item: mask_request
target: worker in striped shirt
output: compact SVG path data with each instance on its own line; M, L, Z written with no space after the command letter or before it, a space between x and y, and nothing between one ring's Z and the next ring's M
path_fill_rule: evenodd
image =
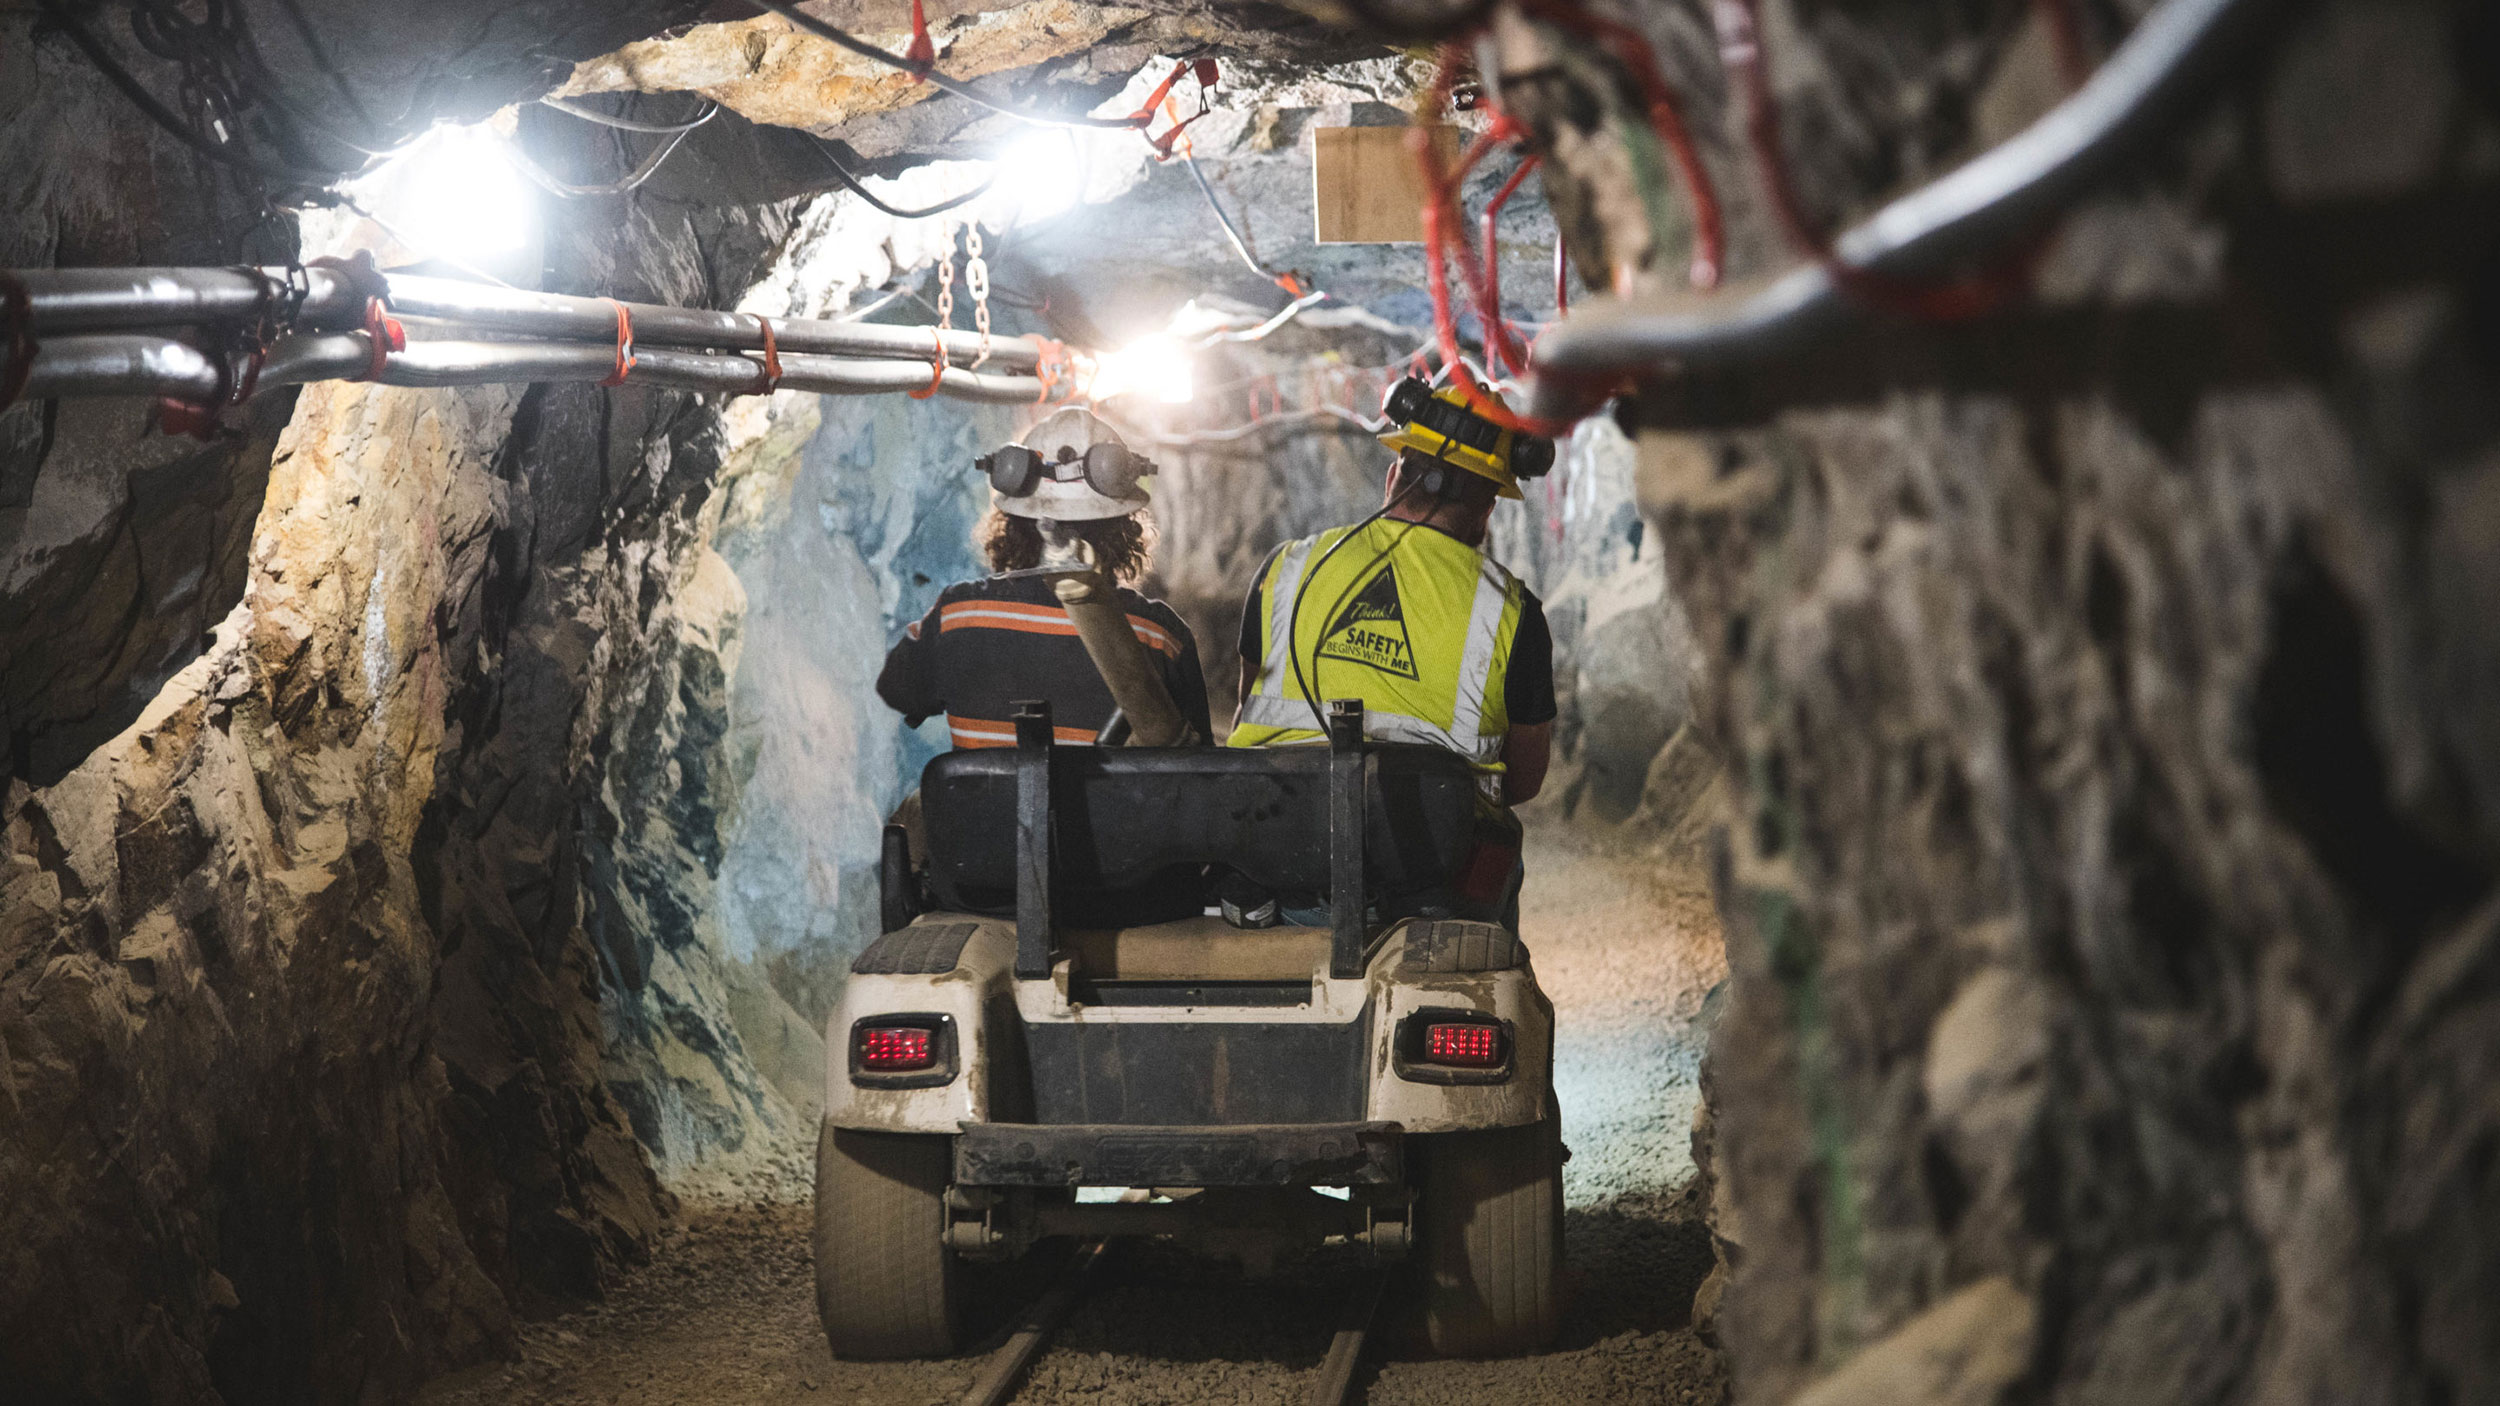
M1126 617L1158 666L1175 705L1200 738L1211 736L1206 691L1194 637L1175 612L1131 588L1150 566L1154 535L1146 483L1153 464L1130 451L1108 425L1086 410L1070 406L1042 419L1020 441L978 461L991 480L992 508L975 535L995 575L951 585L894 646L876 683L879 696L914 726L942 711L955 748L1013 746L1013 705L1022 700L1047 699L1060 743L1092 743L1113 715L1114 702L1047 578L1030 572L1042 559L1041 520L1054 520L1084 539L1102 572L1114 581Z

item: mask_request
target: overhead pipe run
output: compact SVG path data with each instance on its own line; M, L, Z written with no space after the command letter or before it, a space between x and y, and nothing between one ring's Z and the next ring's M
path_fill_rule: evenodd
M24 398L153 394L205 406L225 400L240 378L254 387L359 378L403 387L590 380L736 395L773 387L830 394L914 393L989 402L1035 402L1050 394L1064 353L1039 338L818 319L771 319L770 333L757 315L534 292L362 269L315 266L286 269L216 268L36 269L0 275L24 292L2 356L26 356ZM179 327L295 327L269 341L256 377L239 364L251 353L209 351L168 334ZM389 309L429 334L377 359L371 331L358 329L375 289L386 289ZM497 336L546 340L467 340Z
M1834 254L1845 268L1890 281L1931 280L2001 253L2044 225L2145 150L2209 92L2253 23L2276 6L2276 0L2164 0L2079 90L2016 136L1921 190L1888 205L1835 243ZM1569 417L1586 404L1581 386L1629 371L1674 372L1751 363L1793 353L1832 334L1867 311L1824 266L1799 268L1728 310L1698 314L1611 303L1586 304L1539 339L1532 352L1531 415Z

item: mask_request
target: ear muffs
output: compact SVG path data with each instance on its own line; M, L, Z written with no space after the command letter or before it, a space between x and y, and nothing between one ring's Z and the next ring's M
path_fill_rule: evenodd
M975 466L988 477L993 488L1004 497L1023 497L1032 494L1044 469L1040 455L1032 449L1019 445L1008 445L976 460Z

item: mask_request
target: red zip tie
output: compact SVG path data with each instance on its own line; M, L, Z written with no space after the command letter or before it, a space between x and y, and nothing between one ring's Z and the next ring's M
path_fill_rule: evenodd
M904 57L918 70L907 74L909 81L916 84L924 81L927 72L934 67L936 54L925 16L922 0L911 0L912 36Z
M609 299L615 310L616 331L615 362L610 374L597 383L603 387L614 387L622 385L638 360L635 355L629 309L626 304L617 300Z
M935 395L940 387L944 373L948 369L941 331L933 327L932 332L934 350L932 378L922 390L907 392L910 397L917 400L926 400Z
M1566 246L1558 231L1554 251L1554 293L1558 320L1567 313L1569 303L1568 288L1568 267Z
M365 304L363 329L367 337L370 351L369 364L364 374L346 379L356 382L378 382L387 368L387 358L390 353L405 351L407 342L404 326L396 319L386 315L381 297L368 297Z
M769 395L776 392L783 372L778 356L776 335L770 318L757 314L763 345L763 361L757 372L757 378L745 389L732 393L737 396Z
M30 379L38 347L31 330L31 297L23 282L13 274L0 271L0 314L4 314L7 322L7 342L4 362L0 362L0 411L4 411L19 399Z

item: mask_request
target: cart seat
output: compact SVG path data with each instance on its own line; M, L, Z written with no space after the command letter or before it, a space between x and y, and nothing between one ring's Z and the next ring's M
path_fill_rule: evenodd
M1206 906L1205 866L1225 864L1272 893L1326 895L1331 882L1326 747L1267 748L1057 748L1051 762L1057 912L1062 928L1129 926L1196 915ZM1454 885L1471 851L1478 819L1478 782L1469 761L1447 750L1417 744L1365 745L1365 889L1376 894L1442 889ZM1001 914L1014 912L1017 857L1017 750L996 748L950 752L933 759L923 772L921 794L927 841L925 876L942 909Z

